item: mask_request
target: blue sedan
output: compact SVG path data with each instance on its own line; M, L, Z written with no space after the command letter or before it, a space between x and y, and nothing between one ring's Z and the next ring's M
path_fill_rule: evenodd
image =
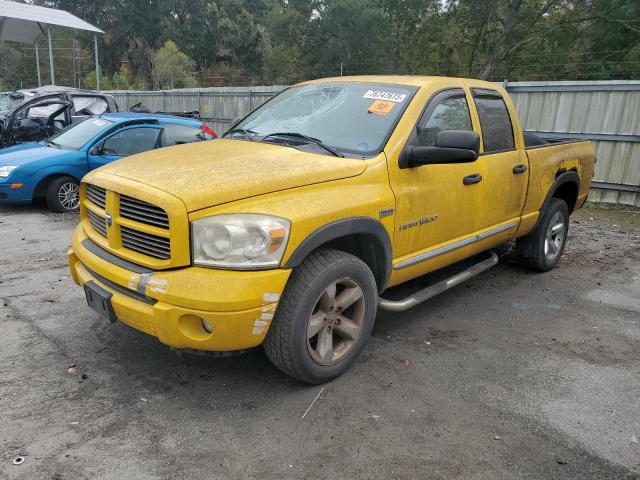
M49 209L60 213L78 209L79 182L85 174L94 169L127 156L162 147L217 138L216 134L200 121L185 118L150 114L124 113L113 113L89 118L70 126L45 141L21 144L0 150L0 203L29 203L35 198L45 198Z

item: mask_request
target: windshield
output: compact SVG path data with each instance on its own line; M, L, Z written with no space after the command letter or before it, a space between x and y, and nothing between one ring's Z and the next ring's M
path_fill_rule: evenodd
M3 115L14 109L17 106L24 101L24 94L17 92L10 92L8 93L0 93L0 115Z
M91 139L102 132L106 131L109 127L113 125L112 121L101 118L88 118L77 123L71 125L49 138L49 142L63 149L70 150L78 150L84 146Z
M245 138L250 135L255 139L277 133L295 133L311 137L338 150L363 155L377 154L383 147L417 88L392 84L359 83L349 82L325 83L309 84L290 88L272 99L233 127L229 136L233 138Z

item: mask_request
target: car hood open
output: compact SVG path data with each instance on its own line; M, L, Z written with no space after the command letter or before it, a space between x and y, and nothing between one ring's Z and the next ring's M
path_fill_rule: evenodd
M181 145L143 153L113 163L94 171L84 179L91 183L92 177L105 173L133 180L167 192L183 201L189 212L263 194L360 175L366 168L366 162L356 159L341 158L298 150L294 148L242 140L219 139L212 141Z

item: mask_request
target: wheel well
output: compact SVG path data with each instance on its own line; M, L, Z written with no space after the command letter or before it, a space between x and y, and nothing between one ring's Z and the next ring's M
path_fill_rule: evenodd
M50 183L54 180L58 178L64 177L68 177L75 178L71 175L60 173L56 173L58 174L53 174L43 178L40 181L34 190L33 198L41 198L45 197L47 188Z
M363 233L358 233L345 236L331 240L317 247L316 250L326 248L335 249L349 253L357 257L365 263L371 270L374 276L379 293L385 288L388 277L388 267L385 260L386 256L384 247L380 241L375 235Z
M556 189L551 198L556 198L564 200L567 205L568 205L570 214L574 209L576 204L579 191L578 185L574 181L570 181L562 184Z

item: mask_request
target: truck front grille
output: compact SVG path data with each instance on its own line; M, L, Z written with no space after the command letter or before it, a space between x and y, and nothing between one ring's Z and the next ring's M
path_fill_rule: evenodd
M166 211L160 207L139 199L102 188L91 184L87 184L83 201L86 220L92 229L100 236L107 239L109 247L122 256L126 256L127 250L139 253L154 259L165 260L171 260L170 218Z

